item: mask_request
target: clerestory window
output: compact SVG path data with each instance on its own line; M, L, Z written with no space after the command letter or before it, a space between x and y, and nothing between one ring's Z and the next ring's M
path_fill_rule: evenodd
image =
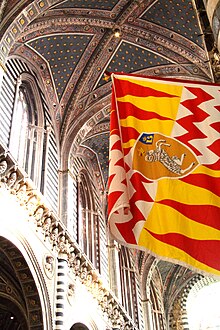
M13 121L13 131L11 131L11 143L10 148L11 152L20 165L23 167L25 166L25 152L27 148L28 132L29 113L28 104L27 98L26 98L24 89L19 88L17 96L17 102L16 106L14 110Z
M25 171L38 187L40 186L43 151L43 144L45 132L43 121L43 114L41 102L35 81L30 75L23 75L18 79L14 105L10 135L9 148L12 155L17 161L19 166Z

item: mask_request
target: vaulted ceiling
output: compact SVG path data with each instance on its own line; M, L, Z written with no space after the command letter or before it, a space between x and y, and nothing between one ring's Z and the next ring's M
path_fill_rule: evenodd
M48 85L52 84L54 88L53 100L58 107L56 117L64 131L69 129L69 125L73 118L78 116L78 103L86 98L87 102L83 102L83 110L88 107L89 96L94 90L93 98L99 98L109 91L108 83L104 79L104 71L117 72L136 72L149 75L185 77L206 80L212 79L209 65L207 64L208 58L205 48L204 38L197 15L197 11L190 0L186 1L178 0L134 0L111 0L107 1L93 0L74 0L59 1L55 0L29 1L17 1L8 0L2 23L2 31L7 30L1 43L5 48L1 57L14 45L11 53L16 53L24 54L29 60L36 64L42 62L42 75ZM122 35L117 39L113 33L117 27Z
M202 1L197 1L198 8L194 7L194 2L187 0L70 0L61 1L53 0L17 1L7 0L2 2L0 10L2 18L1 27L0 60L4 63L8 55L25 57L35 67L42 78L46 94L61 143L61 150L71 150L71 144L75 140L73 148L84 147L84 154L91 159L96 158L100 165L103 183L104 187L107 181L108 165L109 110L110 106L111 82L106 76L104 72L116 72L135 73L152 76L159 76L174 77L209 81L213 79L212 75L202 27L201 13L205 13L202 7ZM121 36L115 37L114 33L117 28Z
M71 149L71 143L76 139L75 145L83 147L90 151L83 153L97 158L101 168L104 184L107 180L108 160L108 143L109 125L108 127L111 87L111 81L106 77L105 72L116 72L135 73L152 76L161 76L210 81L213 80L204 34L204 9L201 1L197 0L197 9L191 0L67 0L63 1L51 0L20 1L4 0L0 8L2 17L1 26L0 60L4 63L9 54L24 57L38 69L43 81L54 122L59 133L61 144L61 150L67 148ZM120 32L120 37L115 37L114 33L116 29Z
M135 73L153 76L162 76L211 81L212 77L204 36L197 10L190 0L185 1L179 0L118 0L101 1L97 0L74 0L59 1L55 0L29 1L16 1L8 0L5 5L1 31L5 33L2 40L0 56L2 60L9 54L23 56L36 67L37 66L42 77L54 119L63 143L68 135L68 141L73 141L78 134L82 137L78 139L80 144L85 146L94 152L101 164L104 182L107 180L108 134L108 126L99 123L108 120L108 112L110 101L111 83L105 76L105 72L116 72ZM89 129L96 127L94 137L84 138L78 131L89 121ZM120 35L117 39L114 35L115 29L119 29Z

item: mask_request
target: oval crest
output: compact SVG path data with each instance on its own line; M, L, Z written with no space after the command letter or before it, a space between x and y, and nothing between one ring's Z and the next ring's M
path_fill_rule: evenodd
M192 150L182 143L175 138L169 137L159 133L142 133L136 143L134 147L133 160L133 169L138 171L142 173L145 177L151 180L156 180L167 177L174 178L180 178L185 176L192 172L199 164L198 160Z

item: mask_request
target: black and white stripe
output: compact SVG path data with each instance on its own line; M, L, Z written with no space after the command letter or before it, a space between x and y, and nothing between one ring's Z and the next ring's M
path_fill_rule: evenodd
M55 330L61 330L65 329L65 313L67 300L68 288L68 279L67 281L68 267L67 260L63 259L60 258L59 260L58 258L57 276L56 297L55 321Z

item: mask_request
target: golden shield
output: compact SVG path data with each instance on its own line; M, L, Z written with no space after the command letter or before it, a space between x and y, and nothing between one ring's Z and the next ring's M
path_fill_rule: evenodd
M199 163L195 155L192 150L182 143L175 138L169 137L159 133L142 133L136 143L134 147L133 160L133 169L138 171L144 175L147 178L151 180L156 180L167 177L174 178L180 178L185 176L192 172L198 165Z

